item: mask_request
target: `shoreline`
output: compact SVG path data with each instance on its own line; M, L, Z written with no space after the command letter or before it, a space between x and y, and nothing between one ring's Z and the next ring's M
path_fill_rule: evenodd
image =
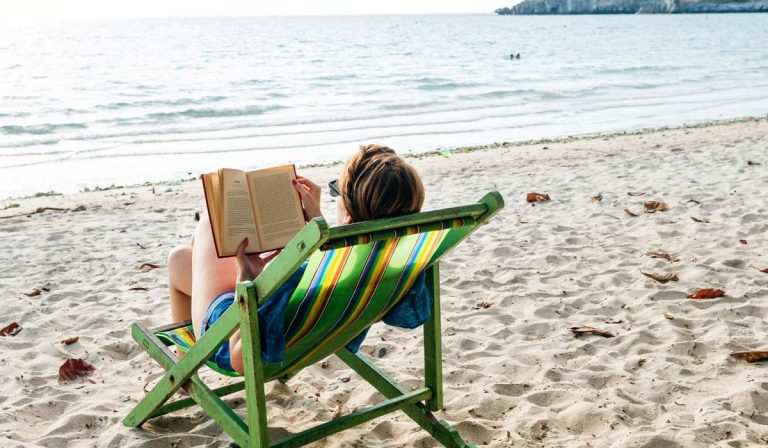
M704 128L742 123L768 121L768 114L759 116L748 116L718 120L710 120L673 126L651 127L622 131L589 133L550 138L532 139L520 141L507 141L478 145L442 149L437 148L420 152L406 152L401 154L408 159L420 159L424 157L444 156L448 154L463 153L491 150L499 148L511 148L542 144L567 143L586 140L612 138L626 136L650 134L666 131ZM7 203L15 201L49 197L68 196L98 192L147 187L152 187L174 185L197 181L198 177L193 176L184 178L132 184L114 184L106 187L98 186L83 189L77 192L63 193L54 191L40 192L24 196L9 197L0 199L0 220L3 211L9 208ZM297 169L324 168L335 166L341 164L341 160L317 163L297 164Z

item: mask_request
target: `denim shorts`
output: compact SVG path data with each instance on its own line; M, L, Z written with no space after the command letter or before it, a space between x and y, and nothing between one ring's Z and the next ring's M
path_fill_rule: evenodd
M209 329L224 313L235 301L235 291L228 291L220 294L209 304L202 322L200 339ZM231 362L229 340L224 341L209 359L217 365L221 369L230 371L234 371Z

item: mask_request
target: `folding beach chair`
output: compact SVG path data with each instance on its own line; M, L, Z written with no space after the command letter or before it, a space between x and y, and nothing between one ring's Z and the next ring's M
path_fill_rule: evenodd
M314 218L267 267L257 279L236 285L236 306L231 306L196 343L188 321L151 329L135 323L132 327L132 336L166 370L166 374L124 419L124 425L136 427L153 417L198 404L242 447L298 447L400 409L446 447L470 447L448 423L436 419L432 413L443 407L439 282L438 260L504 206L499 192L491 192L476 204L330 228L322 218ZM333 354L337 356L379 391L388 400L270 443L268 437L264 383L276 379L285 381L300 370ZM429 320L424 326L425 386L411 391L399 385L363 354L349 352L344 346L372 324L380 320L405 294L422 271L426 271L426 284L434 299ZM289 300L285 316L286 354L282 363L265 363L261 356L257 309L306 259L308 264L299 285ZM242 381L212 390L196 375L215 350L240 327L245 375ZM219 398L244 389L247 412L245 422ZM192 398L167 402L182 385ZM175 344L187 352L180 360L166 346Z

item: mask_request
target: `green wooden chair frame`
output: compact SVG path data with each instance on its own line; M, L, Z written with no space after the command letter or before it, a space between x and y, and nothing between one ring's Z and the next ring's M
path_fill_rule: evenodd
M180 360L155 334L186 326L188 321L150 329L136 323L132 325L132 336L166 371L164 376L124 419L125 426L138 427L151 418L197 404L226 431L239 446L252 448L281 447L299 447L400 409L444 446L457 448L475 446L465 442L454 428L434 416L433 412L443 408L442 363L438 259L499 211L505 205L499 192L490 192L476 204L330 228L322 218L315 218L292 240L258 278L251 282L242 282L236 286L236 306L231 306ZM342 346L334 354L378 390L387 400L365 409L359 410L271 443L268 438L264 383L275 379L286 380L293 372L274 378L266 378L260 349L257 307L285 281L307 259L316 251L349 244L350 237L364 236L364 242L391 239L394 230L415 226L429 230L431 225L460 218L463 227L449 234L442 244L441 252L426 268L426 284L434 298L431 317L423 327L424 340L425 386L411 391L398 384L363 354L350 352ZM197 375L198 370L216 350L219 344L228 339L239 327L241 331L245 380L211 390ZM224 396L244 389L247 413L245 422L219 398ZM190 398L167 402L183 384Z

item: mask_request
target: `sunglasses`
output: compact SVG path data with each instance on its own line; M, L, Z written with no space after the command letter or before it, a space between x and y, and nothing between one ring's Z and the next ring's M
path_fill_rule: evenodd
M328 185L330 192L330 196L335 197L337 197L341 195L341 193L339 187L339 183L338 179L335 179L328 183Z

